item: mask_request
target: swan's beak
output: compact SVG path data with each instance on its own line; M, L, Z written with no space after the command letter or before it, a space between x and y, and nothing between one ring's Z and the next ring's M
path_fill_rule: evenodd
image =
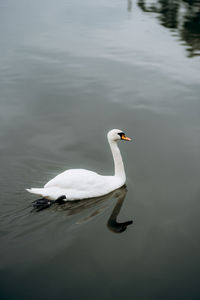
M127 141L131 141L131 138L128 137L124 135L122 135L121 139Z

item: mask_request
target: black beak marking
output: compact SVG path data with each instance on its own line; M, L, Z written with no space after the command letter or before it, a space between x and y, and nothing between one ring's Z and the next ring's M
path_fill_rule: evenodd
M124 136L126 135L122 132L118 133L118 134L121 138L121 140L123 136Z

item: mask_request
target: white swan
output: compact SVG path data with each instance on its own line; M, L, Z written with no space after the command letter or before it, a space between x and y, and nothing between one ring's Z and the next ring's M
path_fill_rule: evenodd
M69 169L58 175L51 180L45 184L44 188L35 188L27 189L28 192L39 195L46 199L52 200L56 200L60 198L71 201L74 200L90 198L101 196L107 194L116 189L119 188L125 184L126 178L124 167L121 155L117 143L118 140L130 141L131 139L126 136L122 131L117 129L112 129L114 130L109 131L107 135L108 140L112 153L114 161L115 172L114 176L103 176L91 171L83 169Z

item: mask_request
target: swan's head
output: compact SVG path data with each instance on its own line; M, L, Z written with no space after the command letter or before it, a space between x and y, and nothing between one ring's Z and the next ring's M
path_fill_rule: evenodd
M117 142L118 140L131 141L131 138L127 137L123 131L118 129L113 129L109 131L107 135L109 141L113 141Z

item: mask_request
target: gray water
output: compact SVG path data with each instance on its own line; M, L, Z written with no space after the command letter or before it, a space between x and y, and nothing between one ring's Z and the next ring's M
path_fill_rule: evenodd
M152 2L124 0L62 0L58 1L46 0L1 0L0 5L0 166L1 189L0 212L1 216L0 227L1 246L0 251L0 299L30 300L35 299L106 299L167 300L200 299L199 279L200 275L200 228L199 224L200 206L200 45L200 1L175 1L161 0ZM32 210L32 202L36 198L24 190L29 187L40 187L57 174L69 168L87 168L106 175L113 174L113 161L106 138L107 131L118 127L134 140L130 143L120 143L127 176L127 189L103 198L52 207L38 212ZM130 222L126 226L118 223Z

